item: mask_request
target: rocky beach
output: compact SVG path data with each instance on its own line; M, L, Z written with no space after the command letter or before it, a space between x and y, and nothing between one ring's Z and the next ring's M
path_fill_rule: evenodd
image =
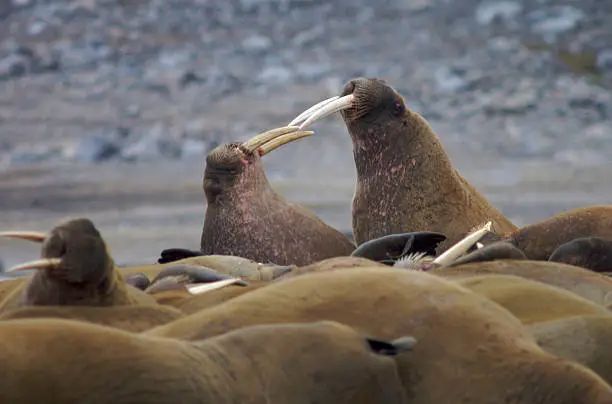
M578 206L612 203L612 2L547 0L502 1L452 0L321 1L315 0L81 0L68 1L0 0L0 229L47 230L68 217L89 217L110 245L118 263L153 262L164 247L198 248L206 205L201 185L205 154L219 143L244 140L261 131L284 125L310 105L340 92L346 80L359 76L384 78L404 96L409 107L421 113L432 125L459 171L513 221L523 225ZM280 148L264 158L267 174L274 187L288 199L306 205L329 224L350 233L351 202L355 180L351 141L339 115L313 125L315 135ZM0 257L5 267L39 256L39 246L15 240L0 240Z

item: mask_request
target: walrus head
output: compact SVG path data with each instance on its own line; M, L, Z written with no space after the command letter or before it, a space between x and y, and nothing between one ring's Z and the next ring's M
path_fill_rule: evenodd
M70 220L57 226L47 235L43 233L18 231L9 231L0 233L0 236L15 238L42 243L41 254L41 259L20 264L8 270L11 271L31 269L41 270L36 274L50 280L63 282L71 284L93 284L97 285L107 282L110 274L114 272L114 263L108 251L106 244L92 222L88 219L80 218Z
M244 142L234 142L218 146L207 155L203 186L208 203L215 203L221 195L235 188L243 189L245 187L255 188L263 182L267 183L260 161L261 157L283 145L304 137L312 135L312 131L303 131L294 126L288 126L271 130L255 136Z

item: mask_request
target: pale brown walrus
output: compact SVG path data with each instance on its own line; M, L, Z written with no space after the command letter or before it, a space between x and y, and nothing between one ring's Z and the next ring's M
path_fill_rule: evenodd
M560 213L549 218L520 228L502 235L502 240L510 242L523 251L528 258L534 260L548 260L552 253L560 246L577 238L586 237L612 237L612 205L596 205L574 209Z
M168 404L172 403L259 404L277 403L290 404L407 404L392 356L409 355L416 341L410 337L387 341L366 337L341 324L330 322L247 327L221 336L194 343L146 336L83 323L61 320L22 320L0 323L0 361L5 372L0 380L1 402L6 403L59 403Z
M43 233L12 231L0 233L0 236L18 238L41 243L41 259L17 266L12 270L37 269L37 272L8 295L0 304L0 311L25 306L113 306L137 304L155 304L154 299L131 285L127 285L117 270L104 240L92 222L85 218L67 220L54 228L48 235Z
M612 337L612 316L609 312L607 315L591 315L577 316L532 324L529 328L541 348L550 353L576 362L588 367L598 374L609 383L612 383L612 351L610 344Z
M313 133L301 131L296 127L281 127L256 136L245 142L237 142L221 145L212 150L207 156L203 182L203 187L207 202L207 208L202 232L200 250L203 255L215 254L239 256L264 263L304 265L330 257L350 255L355 246L344 234L323 222L317 215L300 205L287 201L270 186L262 165L261 157L280 146Z
M593 372L575 363L552 356L542 351L518 319L494 302L441 278L421 272L377 267L306 274L269 285L171 323L145 332L146 335L164 336L192 340L208 338L250 325L327 320L339 321L376 338L391 339L404 335L414 336L418 342L410 356L397 356L398 369L411 404L458 403L484 404L489 403L539 404L612 403L612 388Z
M418 114L408 109L401 95L383 81L375 78L354 78L346 84L340 98L328 103L312 113L296 118L290 125L305 120L299 127L304 128L327 115L340 111L352 140L357 179L352 211L353 235L357 244L389 234L413 231L430 231L443 233L448 239L440 245L439 253L455 243L473 228L489 221L493 221L493 230L499 234L515 230L515 226L466 180L455 169L436 135L426 120Z
M597 273L578 267L561 263L529 260L496 260L498 261L479 262L445 268L433 269L427 273L449 279L467 278L487 274L513 275L554 286L574 293L586 299L606 307L612 304L612 279Z

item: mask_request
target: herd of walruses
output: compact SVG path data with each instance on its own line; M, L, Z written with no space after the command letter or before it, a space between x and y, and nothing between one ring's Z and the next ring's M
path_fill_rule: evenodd
M182 403L311 404L315 403L506 404L612 404L612 277L612 205L582 207L518 229L456 170L426 119L408 109L401 95L382 79L356 77L346 84L341 94L314 105L288 124L240 142L221 145L207 154L203 185L207 205L199 251L170 247L151 265L118 267L96 226L88 218L74 218L56 226L50 232L4 231L0 235L41 243L41 258L10 269L0 287L0 361L4 369L0 382L0 403ZM352 209L353 241L304 207L286 200L273 189L266 177L260 158L278 147L313 134L307 126L337 112L341 114L352 141L357 180Z

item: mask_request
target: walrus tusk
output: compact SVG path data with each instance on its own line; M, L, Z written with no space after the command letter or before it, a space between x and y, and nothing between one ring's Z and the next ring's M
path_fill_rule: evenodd
M258 148L260 156L262 156L274 150L283 145L304 137L310 136L315 132L309 131L297 131L292 133L291 133L277 137L262 145Z
M5 231L0 233L0 237L14 238L19 239L35 242L42 243L47 238L46 234L40 232L28 231Z
M299 127L299 129L303 129L315 122L336 112L347 109L352 108L353 106L354 94L350 94L343 97L337 99L333 101L318 109L307 118Z
M341 97L337 96L329 98L318 103L312 106L300 114L289 123L288 126L296 125L301 122L305 120L309 115L313 113L317 110Z
M190 286L192 285L187 286L187 290L192 294L200 294L216 290L224 287L230 285L231 285L239 282L243 280L239 278L233 278L205 284L201 284L196 286Z
M448 249L434 260L433 263L443 267L451 264L464 253L486 233L491 230L492 223L490 220L482 227L472 232Z
M274 139L284 135L298 131L300 129L296 126L287 126L273 129L257 135L246 141L242 143L242 146L250 152L252 152L258 148L262 145Z
M26 270L31 269L38 269L42 270L53 269L61 264L61 258L45 258L43 259L35 260L20 264L19 264L8 269L6 272L10 272Z

